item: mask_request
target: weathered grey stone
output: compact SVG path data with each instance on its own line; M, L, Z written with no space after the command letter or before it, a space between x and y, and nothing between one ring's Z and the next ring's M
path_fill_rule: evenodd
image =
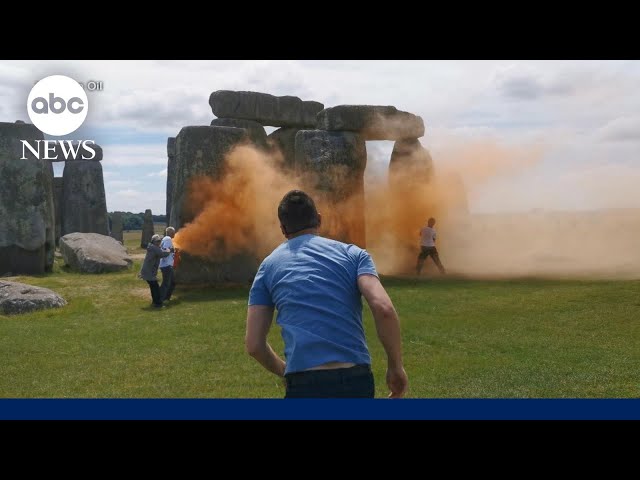
M166 209L165 213L167 218L166 223L167 227L171 225L171 211L173 200L172 201L173 188L175 181L175 168L176 164L175 159L175 154L176 150L175 145L176 137L169 137L167 141L167 153L168 157L167 172L166 199Z
M51 290L22 283L0 280L0 313L7 315L25 313L36 310L61 307L67 303L61 296Z
M421 144L418 139L409 139L405 140L400 140L395 142L389 165L389 182L392 187L394 183L398 183L398 188L409 188L409 184L425 184L431 181L433 177L433 162L430 154Z
M256 273L260 262L256 257L249 253L240 254L234 255L224 261L211 261L200 257L189 255L188 252L181 252L180 262L178 267L175 270L176 282L182 284L202 284L207 285L229 283L245 284L250 284Z
M59 238L61 237L62 223L62 213L63 191L63 187L64 185L62 177L54 177L53 180L54 205L55 225L55 245L57 246L59 243Z
M152 237L155 233L154 228L154 224L151 210L147 209L144 214L141 238L141 247L146 249L150 242Z
M108 235L108 217L102 167L101 162L85 161L70 161L65 163L63 174L62 229L62 235L78 232L83 233L97 233L103 235Z
M331 131L352 131L360 133L364 140L392 140L413 139L424 136L425 130L422 118L413 114L398 110L392 106L346 105L340 105L322 110L317 116L317 124L316 128Z
M265 148L267 144L267 136L264 127L259 123L251 120L247 120L231 118L216 118L211 121L211 126L222 126L240 128L246 129L251 140L255 145L261 148Z
M276 97L272 95L258 92L220 90L214 92L210 95L209 102L213 112L218 118L233 118L257 121L263 125L282 127L314 127L316 123L316 115L324 108L323 104L313 101L302 101L299 97L289 96Z
M297 133L295 144L296 171L301 177L306 189L313 191L322 217L322 231L325 236L348 243L352 243L365 248L364 192L364 173L367 158L365 141L358 134L350 132L339 132L319 130L301 130Z
M273 148L277 148L282 154L282 169L285 171L293 171L295 168L295 139L296 135L299 130L298 128L279 128L267 136L267 141Z
M190 179L203 175L207 175L215 179L220 178L223 172L225 155L230 152L233 147L249 142L246 130L232 127L189 126L183 127L176 138L176 163L174 168L175 174L172 196L171 223L177 229L193 219L195 215L186 211L186 197Z
M75 140L70 147L66 142L63 148L58 142L54 151L47 156L51 157L50 161L54 162L67 161L101 161L103 158L103 151L102 147L96 144L90 144L88 145L93 151L86 148L85 144L80 144ZM41 147L41 157L44 157L44 147ZM64 154L65 150L68 154L68 159ZM76 152L75 157L72 151Z
M0 122L0 274L36 274L51 270L53 265L55 245L55 222L53 192L53 169L50 162L36 158L26 147L23 160L23 140L33 143L44 138L42 134L33 124Z
M175 145L175 141L176 141L175 137L168 137L167 144L167 155L170 156L175 156L176 152Z
M123 244L123 221L122 212L115 212L111 214L111 237Z
M60 251L66 264L73 270L86 273L100 273L125 270L131 266L133 262L123 245L112 237L93 233L71 233L60 238Z
M215 180L222 178L225 170L225 156L235 146L249 142L247 131L239 128L213 126L215 127L188 126L182 129L176 138L176 153L175 182L172 195L173 201L172 205L171 222L177 231L195 218L200 212L196 211L187 204L190 181L203 176L207 176ZM177 283L192 284L211 284L227 282L248 282L256 273L259 262L251 253L236 255L224 261L215 261L205 258L192 256L182 250L180 263L175 272Z

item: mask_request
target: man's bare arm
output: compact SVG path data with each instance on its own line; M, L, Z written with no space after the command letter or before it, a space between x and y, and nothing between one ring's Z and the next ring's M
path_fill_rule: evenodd
M398 315L389 296L377 277L373 275L359 275L358 280L358 286L370 307L373 315L378 336L386 352L388 361L387 374L387 383L391 391L390 398L401 397L406 393L408 382L407 376L403 366L400 328Z
M246 330L245 345L247 353L258 361L264 368L281 377L284 376L285 366L285 362L274 352L272 348L267 342L267 336L272 322L274 311L274 307L261 305L252 305L248 307Z

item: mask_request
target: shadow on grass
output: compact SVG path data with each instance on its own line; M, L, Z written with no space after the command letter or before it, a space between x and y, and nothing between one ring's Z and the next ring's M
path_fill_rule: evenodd
M140 310L147 312L159 312L167 309L167 307L154 307L153 305L149 304L148 304L145 306L140 308Z
M201 286L181 285L177 284L174 291L175 299L173 297L168 303L168 305L178 305L181 303L187 303L222 300L247 300L250 286L233 285L225 286Z

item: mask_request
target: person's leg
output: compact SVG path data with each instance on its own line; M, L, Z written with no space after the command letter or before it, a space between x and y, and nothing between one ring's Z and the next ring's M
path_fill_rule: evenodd
M426 247L422 246L419 254L417 259L416 272L417 275L420 275L422 269L426 258L428 255L428 251Z
M165 268L169 269L168 270L169 280L168 288L165 294L164 299L165 300L170 300L176 284L175 283L175 272L174 267L170 266Z
M434 262L438 268L441 274L444 275L446 272L439 258L439 255L437 251L436 247L433 247L433 251L431 252L431 256Z
M152 299L153 305L157 307L162 305L162 303L160 295L160 288L157 280L153 280L155 281L148 281L150 288Z
M169 267L162 267L160 268L162 275L162 282L160 286L160 297L161 301L165 301L167 293L169 289L170 279Z
M305 371L286 375L286 391L285 398L373 398L375 394L374 378L369 365L358 365L350 368Z

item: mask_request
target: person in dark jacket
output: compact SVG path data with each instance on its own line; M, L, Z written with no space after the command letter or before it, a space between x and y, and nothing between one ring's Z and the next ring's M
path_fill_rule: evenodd
M149 284L152 298L152 306L160 309L163 305L157 277L157 272L159 267L160 259L168 256L172 253L173 249L161 249L160 245L162 238L159 234L155 234L148 245L146 255L141 268L139 276Z

